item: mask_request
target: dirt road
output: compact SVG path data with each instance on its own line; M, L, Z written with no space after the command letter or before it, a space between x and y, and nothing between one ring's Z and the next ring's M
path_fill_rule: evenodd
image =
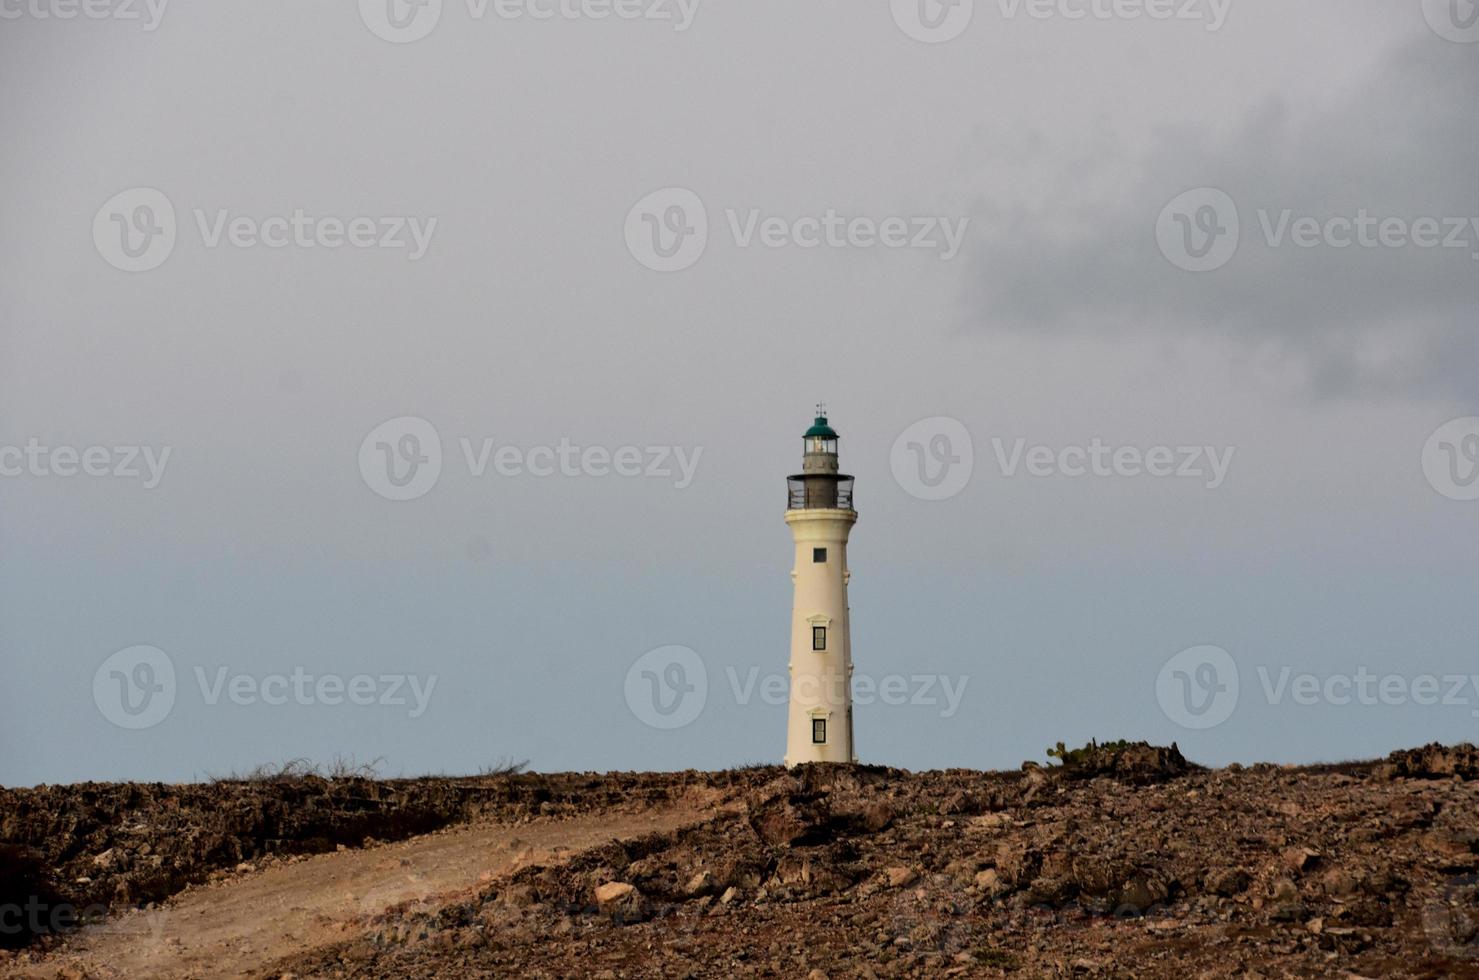
M472 824L380 847L320 855L184 892L158 911L130 911L83 931L41 964L21 968L16 976L53 978L114 977L192 978L253 976L284 956L343 940L366 927L366 919L400 902L414 901L432 909L530 863L548 864L609 840L674 829L706 819L713 811L694 802L639 814L603 814L557 821L538 820L520 825Z

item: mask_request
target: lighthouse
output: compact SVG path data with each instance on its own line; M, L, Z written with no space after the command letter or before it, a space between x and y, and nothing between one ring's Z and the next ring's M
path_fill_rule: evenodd
M824 406L819 405L813 424L804 434L801 473L789 477L786 519L794 538L795 554L791 575L794 587L789 668L790 688L785 766L789 767L808 762L857 762L854 746L851 683L852 667L849 626L847 541L858 516L853 506L853 477L839 473L838 435L828 423Z

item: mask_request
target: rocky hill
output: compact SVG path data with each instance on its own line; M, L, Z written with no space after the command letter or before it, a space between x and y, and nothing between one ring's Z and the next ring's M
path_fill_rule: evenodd
M1416 749L1379 762L1296 768L1264 765L1211 771L1188 764L1175 749L1117 744L1056 753L1062 764L1007 773L956 771L924 773L846 766L618 776L510 777L499 804L457 819L529 820L530 794L571 814L620 805L635 813L700 786L717 802L703 819L675 830L629 837L519 868L438 903L395 906L360 919L340 942L288 954L263 968L261 976L402 977L800 977L987 976L1168 977L1479 977L1479 756L1472 747Z

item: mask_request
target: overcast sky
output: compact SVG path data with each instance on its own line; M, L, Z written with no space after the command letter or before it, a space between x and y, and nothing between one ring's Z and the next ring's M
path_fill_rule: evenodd
M792 548L781 493L816 401L827 402L861 511L850 552L854 669L873 690L859 695L856 742L862 760L911 767L1013 768L1060 739L1150 738L1206 763L1348 759L1435 740L1474 740L1479 724L1478 575L1479 359L1479 26L1471 0L1120 0L869 0L444 0L200 5L100 0L74 19L65 0L0 0L0 181L0 664L0 783L194 778L292 758L383 758L388 773L463 772L509 757L543 770L713 768L782 756Z

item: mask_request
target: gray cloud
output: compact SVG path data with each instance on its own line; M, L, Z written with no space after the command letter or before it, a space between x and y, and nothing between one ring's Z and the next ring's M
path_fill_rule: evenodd
M1063 192L1034 207L979 215L966 302L971 327L1110 332L1136 338L1152 332L1219 336L1295 366L1310 389L1320 395L1377 395L1437 388L1449 393L1476 394L1472 369L1479 343L1479 222L1466 228L1465 248L1298 248L1288 241L1271 248L1265 228L1277 229L1286 208L1292 218L1370 217L1479 219L1479 119L1471 105L1479 85L1479 60L1473 47L1428 38L1402 47L1351 91L1311 112L1277 97L1252 110L1228 130L1210 122L1158 131L1147 152L1133 153L1121 142L1096 140L1089 163L1098 176L1086 200L1084 159L1056 170ZM1236 202L1241 220L1240 250L1224 267L1205 273L1183 272L1161 255L1155 235L1157 216L1176 195L1199 186L1221 188ZM1105 172L1121 174L1119 183L1105 183Z

